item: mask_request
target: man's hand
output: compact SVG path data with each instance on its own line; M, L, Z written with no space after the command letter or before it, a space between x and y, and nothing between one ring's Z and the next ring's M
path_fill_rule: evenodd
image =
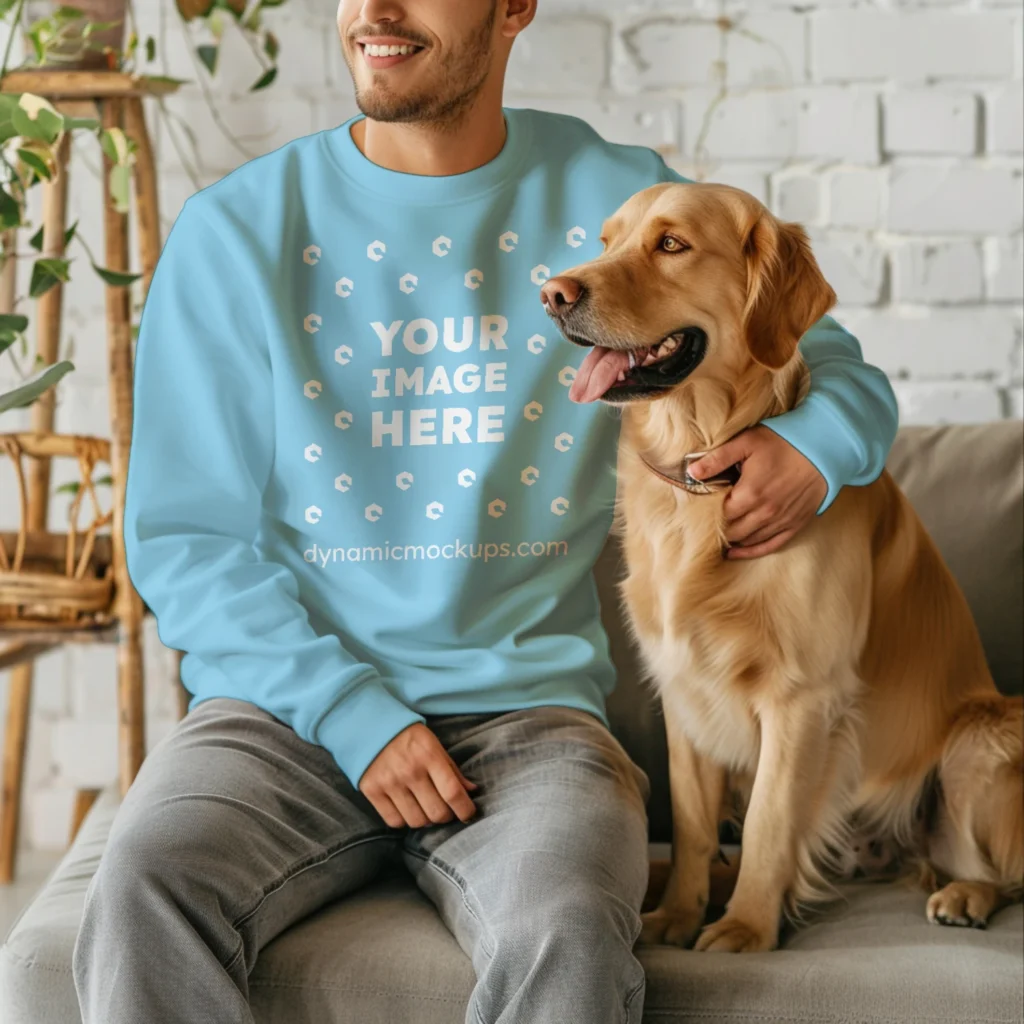
M426 725L417 722L400 732L381 750L360 779L359 789L367 797L389 826L419 828L431 823L441 824L451 820L454 812L463 822L468 821L477 811L466 790L477 789L478 784L467 780L432 731Z
M726 557L731 559L754 558L777 551L813 519L827 493L827 483L814 465L779 435L761 424L743 432L692 464L687 471L697 480L715 476L736 463L742 463L741 477L727 497L723 506L728 523L726 537L730 544Z

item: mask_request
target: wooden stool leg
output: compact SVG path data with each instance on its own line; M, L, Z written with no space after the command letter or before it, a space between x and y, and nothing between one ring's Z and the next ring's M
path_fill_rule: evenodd
M99 789L78 789L76 794L69 834L68 845L73 842L80 828L83 821L100 793Z
M153 152L145 121L142 97L128 97L125 102L125 132L137 145L135 169L133 175L136 224L138 233L140 264L142 275L142 296L145 300L162 245L160 230L157 178Z
M121 793L126 794L144 758L145 738L143 662L141 640L143 604L133 586L127 570L124 542L124 505L133 411L130 297L127 287L106 284L106 301L111 427L112 531L114 586L119 635L118 647L119 773ZM117 272L129 270L128 228L127 216L118 212L113 205L109 183L110 159L103 154L103 188L106 267ZM104 98L100 103L103 128L123 127L124 99Z
M135 169L133 176L135 209L140 265L142 276L142 297L144 302L162 246L156 169L152 147L145 120L142 97L128 97L125 102L125 132L137 145ZM182 685L180 675L183 652L176 651L176 686L179 718L186 716L191 695Z
M18 845L21 801L31 701L34 660L15 665L11 672L3 757L3 780L0 792L0 885L13 881ZM42 256L59 259L63 254L67 204L67 165L70 147L70 134L65 134L55 151L56 172L53 179L42 184L43 229ZM37 351L45 364L57 361L61 329L63 288L59 283L39 297L37 305ZM46 530L51 472L50 459L32 459L29 469L27 529L34 531ZM31 431L43 433L53 432L56 393L50 389L33 404L30 413ZM13 258L5 264L4 292L13 287L15 262Z
M18 844L22 787L30 712L33 665L30 660L11 669L3 758L3 779L0 794L0 885L13 882Z

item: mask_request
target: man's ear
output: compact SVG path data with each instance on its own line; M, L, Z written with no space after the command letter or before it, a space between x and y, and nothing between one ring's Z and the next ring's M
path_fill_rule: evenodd
M762 211L746 235L743 249L747 267L747 298L743 314L746 343L754 359L768 368L779 369L793 357L800 339L837 302L836 294L825 279L813 254L807 234L801 224L780 221L767 211Z

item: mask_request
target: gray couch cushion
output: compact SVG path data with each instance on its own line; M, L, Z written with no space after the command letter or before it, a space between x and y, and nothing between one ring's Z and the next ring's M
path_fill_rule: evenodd
M924 922L924 896L892 887L864 885L846 889L848 899L787 939L781 951L752 955L699 954L667 947L637 947L648 978L644 1022L720 1024L763 1022L907 1024L1012 1024L1020 1021L1024 986L1024 912L1019 904L998 914L987 931L941 928ZM264 949L250 978L250 1001L259 1024L462 1024L474 979L473 966L409 876L398 870L292 927ZM96 868L119 799L113 786L98 799L74 843L44 889L17 922L0 953L0 990L4 1024L81 1024L71 973L71 955L88 883Z

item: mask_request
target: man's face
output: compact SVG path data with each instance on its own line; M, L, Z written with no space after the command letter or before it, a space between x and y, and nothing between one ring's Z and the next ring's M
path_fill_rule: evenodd
M385 122L445 123L469 107L494 67L495 28L497 0L419 0L403 3L396 0L340 0L337 22L343 53L355 85L357 106L368 118ZM367 52L365 40L418 47L410 56L374 57Z

